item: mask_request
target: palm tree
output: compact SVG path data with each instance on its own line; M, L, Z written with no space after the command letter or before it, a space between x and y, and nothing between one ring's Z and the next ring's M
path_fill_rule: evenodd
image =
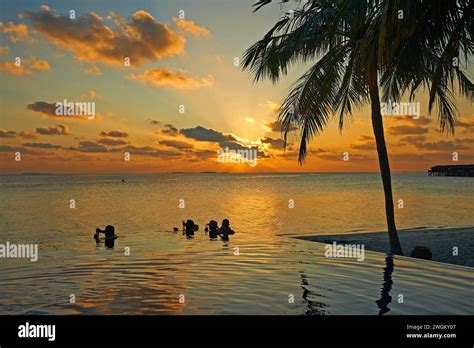
M307 144L315 136L323 131L331 117L337 117L340 131L344 128L345 117L352 115L352 110L370 102L372 123L385 197L385 208L391 254L403 255L395 223L389 160L386 147L380 101L398 101L407 94L412 102L419 93L429 93L428 111L431 115L433 105L437 106L440 130L454 133L457 115L454 90L459 89L460 94L467 95L472 86L462 67L463 63L467 65L473 50L472 0L302 0L296 10L289 12L274 25L263 38L250 47L244 54L241 68L250 70L255 82L268 78L275 84L293 66L298 63L315 62L293 86L280 108L278 119L286 143L288 134L296 125L300 142L298 163L303 164L307 153ZM254 5L256 11L273 1L259 0ZM290 0L280 0L284 3Z

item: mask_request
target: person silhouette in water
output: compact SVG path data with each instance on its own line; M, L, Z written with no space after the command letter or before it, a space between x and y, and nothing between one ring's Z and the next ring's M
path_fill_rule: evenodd
M195 226L194 222L193 221L188 219L185 224L185 227L183 233L184 235L185 233L186 237L191 238L194 236Z
M208 231L209 233L209 238L212 240L216 240L218 236L218 230L219 230L217 221L213 220L211 220L208 225L209 227Z
M230 228L230 223L228 219L224 219L221 226L218 230L218 234L224 242L225 241L229 241L229 235L232 235L236 233Z
M105 239L104 239L106 247L113 247L114 245L114 241L117 237L115 234L115 230L114 226L110 225L107 225L104 230L99 229L101 228L96 228L96 233L94 237L97 243L99 242L100 238L100 233L104 233L105 235Z

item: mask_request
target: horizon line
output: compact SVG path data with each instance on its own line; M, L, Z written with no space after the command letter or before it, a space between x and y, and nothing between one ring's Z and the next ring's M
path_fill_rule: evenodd
M32 172L10 173L0 173L0 176L31 175L147 175L170 174L245 174L249 175L268 174L343 174L345 173L350 174L379 174L379 171L314 171L302 172L298 171L278 172L237 172L215 171L174 171L172 172L148 172L138 173L116 172L107 173L109 172L74 172L70 173L66 172L54 172L50 173L46 172ZM428 169L426 170L407 170L393 171L390 173L427 173Z

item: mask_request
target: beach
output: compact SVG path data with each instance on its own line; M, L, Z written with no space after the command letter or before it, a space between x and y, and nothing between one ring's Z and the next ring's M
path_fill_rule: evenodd
M433 256L433 261L459 265L463 266L474 267L474 227L467 227L463 228L451 228L399 230L399 236L404 252L404 256L409 256L411 251L416 246L424 246L429 248ZM388 236L386 232L368 232L366 233L325 235L296 237L294 238L327 244L331 244L335 242L338 244L364 244L366 250L376 251L383 253L389 252Z

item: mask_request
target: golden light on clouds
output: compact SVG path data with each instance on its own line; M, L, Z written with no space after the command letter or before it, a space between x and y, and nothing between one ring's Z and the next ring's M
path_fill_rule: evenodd
M178 89L195 89L212 87L214 80L212 76L204 77L197 77L191 76L188 72L181 70L176 72L163 68L157 68L146 70L140 74L128 74L127 79L136 80L142 83L154 86L160 86L170 87Z
M183 19L173 18L173 20L177 27L179 28L185 32L190 34L195 37L202 38L209 36L210 34L209 30L202 26L197 25L194 21L188 20Z
M138 11L133 14L130 22L126 23L119 15L113 13L110 17L116 23L116 28L112 28L105 23L102 17L92 12L73 20L54 11L47 7L42 7L40 11L22 11L22 17L30 21L33 29L37 32L47 37L55 45L72 53L77 60L91 62L98 62L113 65L124 65L124 57L130 58L131 65L139 66L148 61L179 54L184 51L185 41L184 37L170 28L165 24L157 22L150 14L144 11Z
M45 71L50 70L50 64L45 60L40 59L34 56L30 56L22 60L8 61L0 63L0 70L9 74L20 75L30 75L34 71Z
M7 37L11 42L16 43L20 41L32 41L32 38L30 37L27 25L22 23L18 24L16 24L12 22L8 22L6 25L2 22L0 22L0 31L6 34Z
M297 161L299 145L297 127L291 126L286 150L277 118L281 100L297 74L289 76L288 83L253 85L246 74L233 64L233 58L256 37L229 38L228 23L189 10L194 20L175 18L177 12L167 13L146 4L142 10L128 5L112 7L98 5L78 13L75 20L70 19L67 9L61 12L53 7L33 5L19 8L9 16L0 13L0 35L2 39L0 73L5 84L6 103L1 132L0 158L7 171L38 171L129 171L138 172L183 170L206 171L367 171L378 170L369 109L358 110L340 133L334 121L309 145L307 161L302 168ZM474 160L472 134L474 119L468 103L461 107L456 136L447 138L436 131L436 116L426 117L426 110L418 120L407 116L384 117L385 134L394 169L417 170L445 161L456 148L464 161ZM75 102L96 102L97 114L93 121L83 117L55 115L55 102L66 99ZM231 150L255 149L260 155L256 168L240 163L217 163L217 150L227 147ZM13 151L20 151L29 159L21 164L9 162ZM126 150L132 154L134 163L124 169L122 156ZM251 29L257 33L267 25L254 21ZM351 162L343 162L342 154L350 151ZM21 56L21 65L15 65L16 55ZM130 67L123 64L126 57L130 58ZM185 106L187 113L177 111L181 105ZM24 88L20 99L17 87ZM239 159L239 155L230 153L230 158ZM422 108L428 103L420 99ZM64 83L66 75L71 83Z

